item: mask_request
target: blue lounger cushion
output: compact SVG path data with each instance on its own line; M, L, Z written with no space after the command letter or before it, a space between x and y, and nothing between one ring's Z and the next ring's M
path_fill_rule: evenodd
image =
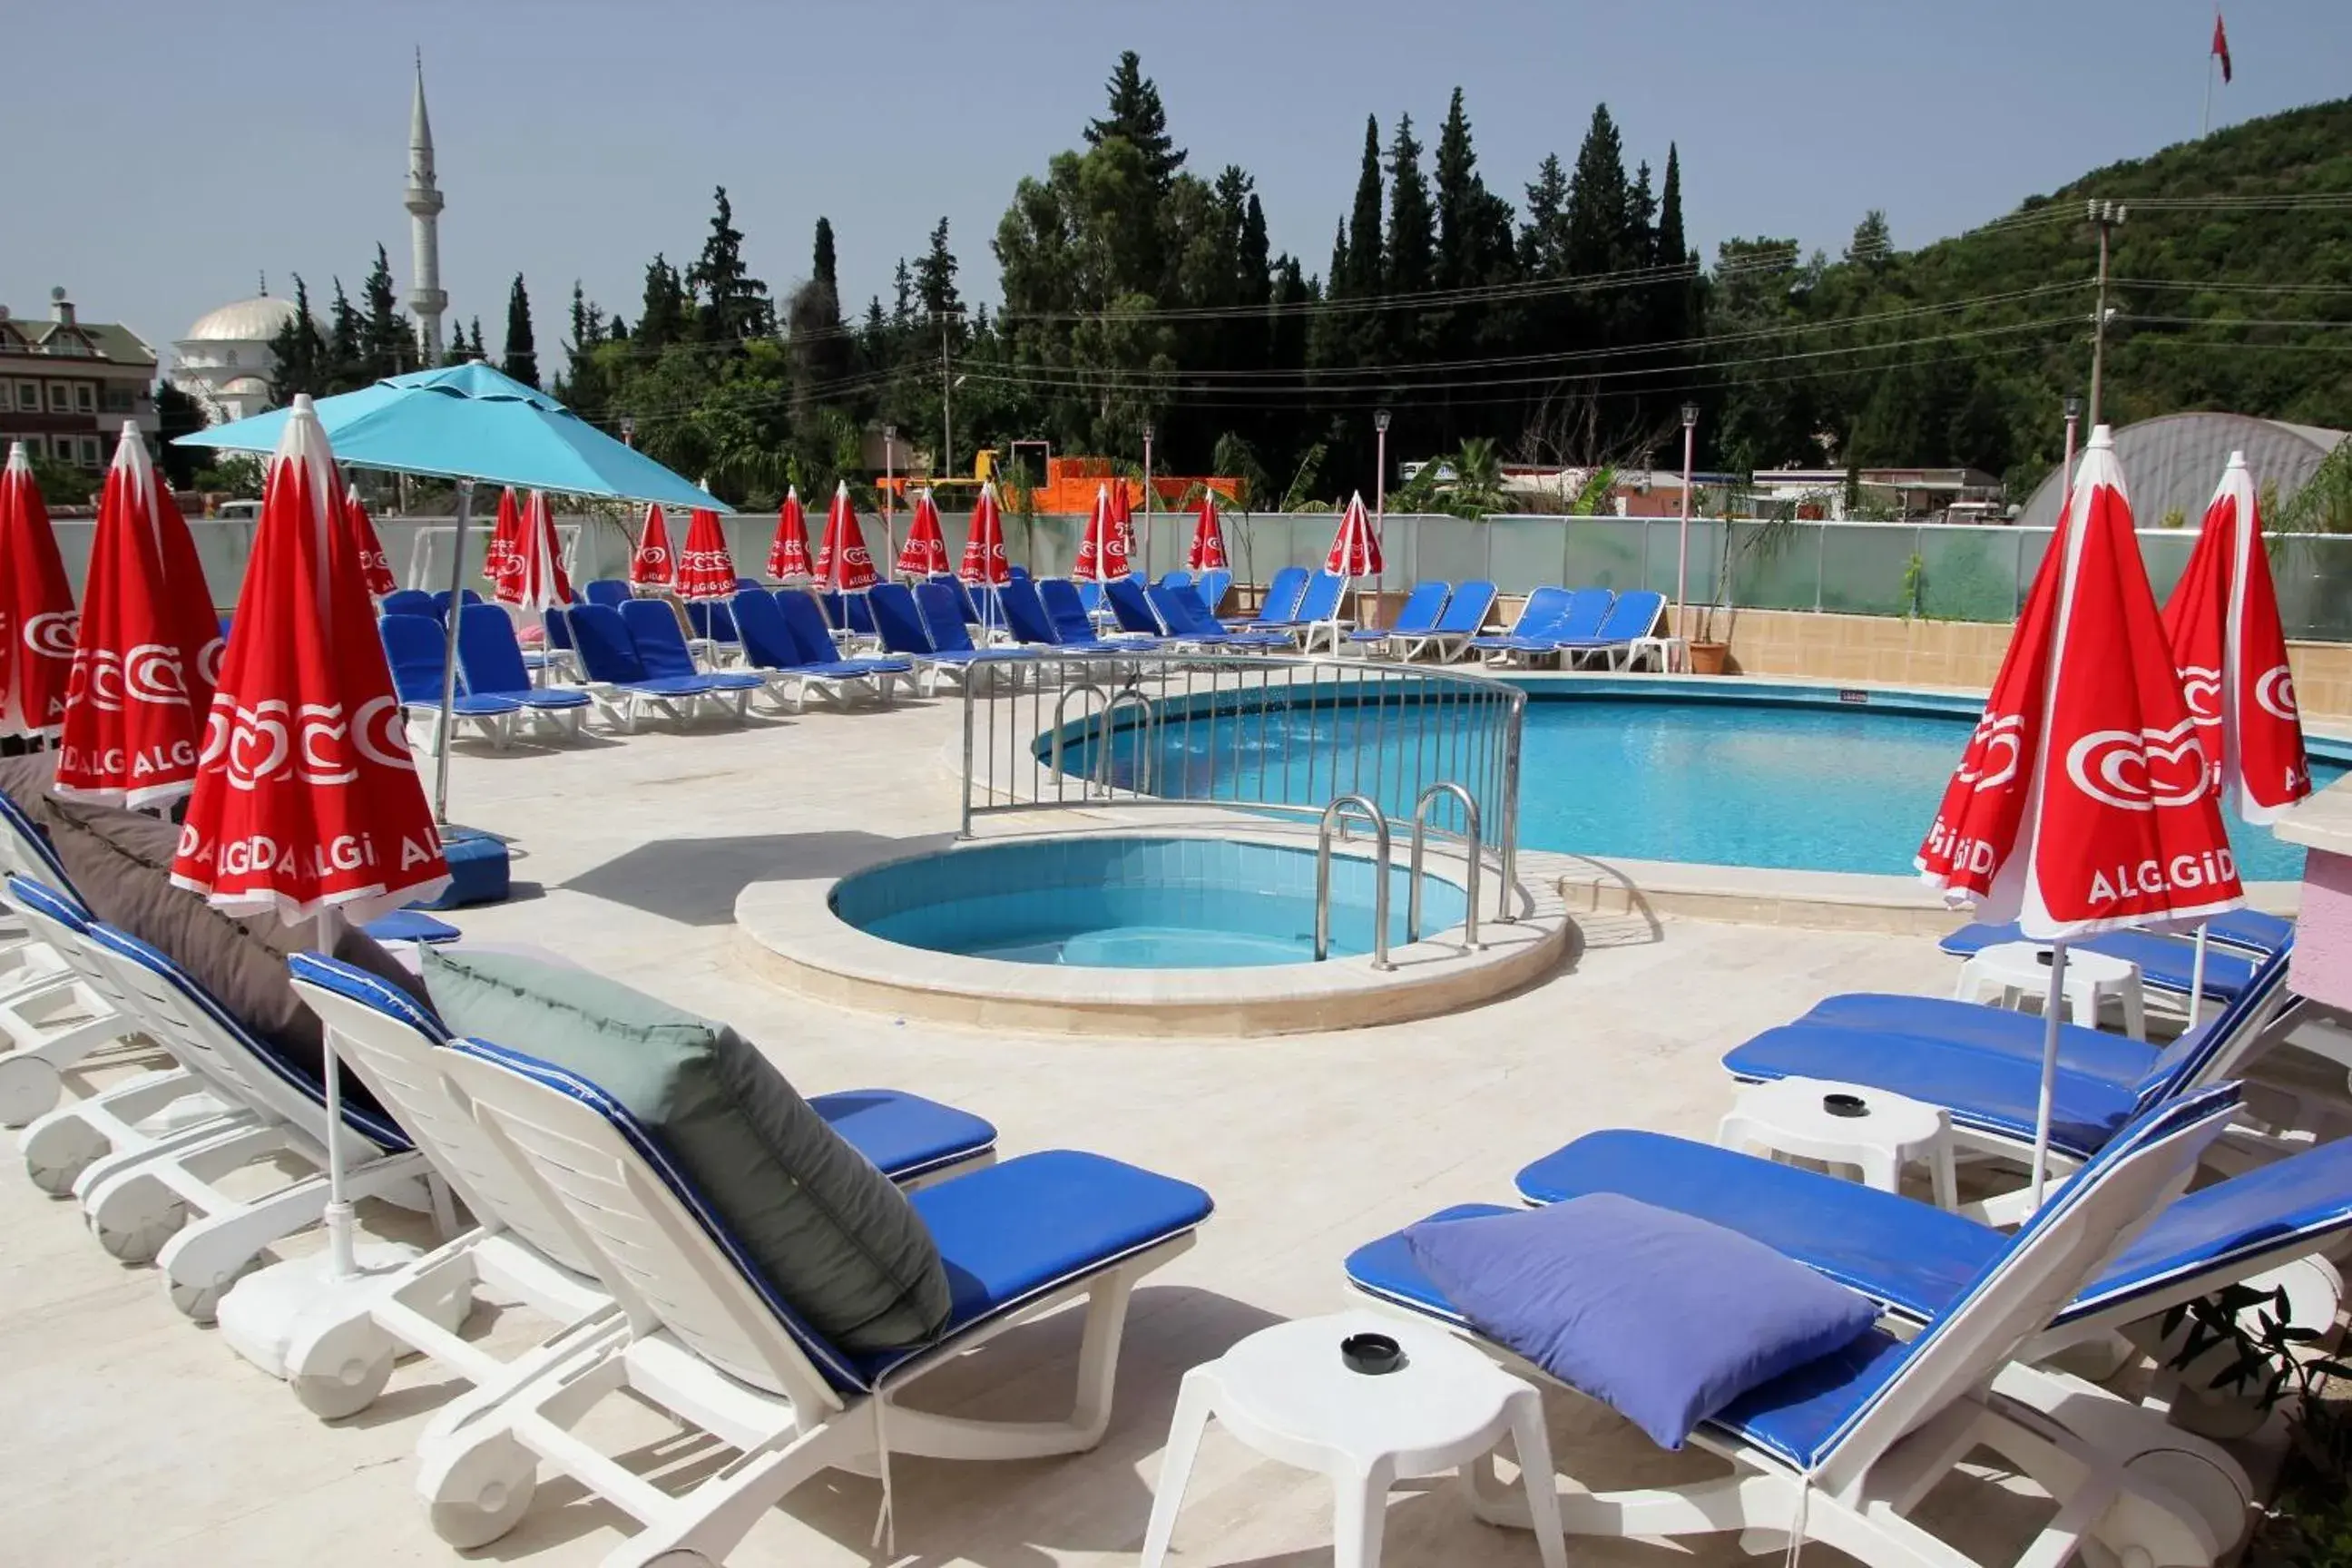
M1724 1226L1612 1194L1596 1194L1531 1211L1421 1224L1403 1233L1413 1259L1482 1333L1621 1413L1664 1447L1679 1448L1696 1426L1749 1390L1847 1345L1870 1330L1878 1316L1874 1303L1762 1244Z
M915 1193L909 1200L938 1247L950 1282L952 1303L941 1337L948 1339L1122 1258L1142 1252L1197 1227L1213 1210L1210 1194L1196 1185L1090 1152L1051 1149L1023 1155ZM862 1356L857 1367L869 1384L923 1348Z
M1726 1055L1723 1065L1737 1078L1762 1081L1798 1077L1863 1084L1950 1109L1954 1125L2010 1139L2031 1139L2035 1126L2041 1070L2038 1052L2032 1059L1934 1040L1839 1027L1787 1026L1765 1031ZM2105 1145L2137 1110L2137 1086L2062 1068L2055 1074L2051 1146L2074 1158L2085 1158Z
M2139 965L2147 988L2186 996L2194 980L2194 944L2177 937L2142 931L2117 931L2084 938L2072 944ZM2222 1001L2233 1000L2250 984L2261 960L2241 950L2209 942L2203 988L2208 998ZM1993 944L2027 940L2012 926L1977 923L1951 933L1938 942L1942 952L1964 959Z
M1794 1022L1797 1026L1821 1026L1948 1042L2000 1055L2025 1057L2039 1064L2044 1048L2045 1021L2042 1016L1947 998L1855 992L1829 997ZM2065 1069L2134 1086L2156 1068L2162 1052L2154 1046L2116 1034L2062 1022L2058 1060Z
M370 937L379 942L402 942L437 943L455 942L463 934L458 928L414 910L398 910L366 922L362 928Z
M1647 1131L1615 1130L1588 1135L1525 1167L1516 1179L1519 1194L1530 1203L1546 1204L1609 1192L1737 1229L1913 1321L1926 1321L1950 1308L2007 1244L2000 1232L1906 1197L1688 1140ZM2338 1141L2258 1167L2176 1200L2052 1321L2058 1325L2254 1255L2283 1256L2320 1247L2352 1228L2352 1141Z

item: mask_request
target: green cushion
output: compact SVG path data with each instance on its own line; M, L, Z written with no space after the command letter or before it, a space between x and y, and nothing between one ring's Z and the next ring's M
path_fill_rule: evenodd
M779 1295L828 1340L848 1352L868 1352L921 1343L943 1328L950 1309L950 1285L938 1248L904 1194L819 1117L769 1060L734 1032L582 969L514 953L427 949L425 978L441 1016L453 1030L534 1056L590 1079L627 1109L693 1181Z

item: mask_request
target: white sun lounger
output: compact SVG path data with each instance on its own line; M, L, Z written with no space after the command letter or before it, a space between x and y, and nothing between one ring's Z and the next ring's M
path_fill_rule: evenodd
M395 1116L475 1218L474 1226L383 1279L377 1295L338 1318L308 1319L284 1357L289 1382L308 1408L329 1419L355 1414L381 1393L403 1348L423 1352L478 1388L496 1393L568 1349L589 1322L615 1310L584 1253L468 1114L443 1078L435 1049L450 1037L404 992L366 973L315 952L290 958L296 991L322 1019L341 1057ZM910 1188L985 1165L994 1158L995 1130L983 1120L912 1096L859 1091L816 1097L810 1103L884 1172ZM503 1359L456 1331L483 1286L556 1322L557 1331L520 1358Z
M0 1057L0 1126L23 1127L56 1105L62 1094L62 1073L104 1047L135 1031L135 1022L113 1007L59 949L11 906L17 937L0 956L0 1033L7 1048ZM5 795L0 795L0 875L20 875L58 890L78 916L88 914L68 891L68 875L41 834Z
M2211 1564L2228 1542L2201 1510L2181 1504L2160 1468L2134 1465L1998 1386L2004 1370L2031 1350L2061 1305L2082 1295L2148 1220L2181 1193L2239 1105L2236 1085L2220 1085L2168 1100L2123 1131L2002 1245L1999 1257L1940 1314L1907 1341L1884 1328L1744 1395L1693 1434L1692 1442L1730 1461L1731 1473L1680 1485L1561 1494L1562 1525L1570 1535L1665 1537L1738 1531L1748 1552L1778 1551L1792 1537L1825 1542L1874 1568L1965 1568L1974 1561L1915 1518L1919 1504L1977 1449L1989 1449L2057 1505L2019 1562L2057 1565L2095 1542L2107 1560L2160 1565ZM1425 1278L1419 1289L1381 1290L1374 1300L1449 1326L1529 1376L1546 1375L1480 1336ZM1474 1506L1490 1521L1527 1526L1525 1505L1480 1467Z
M220 1294L271 1245L320 1220L327 1199L324 1142L327 1119L319 1086L249 1033L172 959L128 933L95 921L81 928L115 1005L142 1018L144 1032L186 1068L192 1080L226 1109L221 1115L97 1160L79 1173L73 1189L92 1228L110 1253L129 1262L156 1261L175 1305L198 1321L209 1321ZM421 1211L436 1205L425 1181L431 1171L396 1126L346 1101L346 1193L353 1200L374 1196ZM295 1168L295 1178L255 1195L238 1174L267 1163ZM9 897L22 909L35 908L44 891L12 878Z
M621 1309L582 1345L498 1398L467 1400L457 1425L422 1450L420 1485L445 1541L478 1547L511 1529L527 1507L543 1458L645 1527L604 1561L607 1566L719 1563L775 1502L825 1468L879 1471L887 1525L891 1454L1013 1461L1086 1450L1105 1434L1129 1293L1137 1280L1188 1248L1211 1205L1200 1189L1097 1156L1061 1152L1025 1155L930 1188L914 1197L957 1281L954 1314L931 1345L863 1356L842 1352L797 1319L647 1133L593 1085L525 1057L472 1040L440 1048L446 1069L482 1125L594 1266ZM1073 1414L1062 1422L992 1422L909 1409L895 1403L904 1387L1013 1327L1082 1297L1088 1300ZM681 1494L661 1489L572 1430L604 1396L625 1390L719 1439L742 1456Z

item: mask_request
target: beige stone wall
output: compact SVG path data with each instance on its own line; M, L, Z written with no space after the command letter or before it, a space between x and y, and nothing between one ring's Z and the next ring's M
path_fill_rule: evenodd
M1804 612L1741 609L1731 617L1731 667L1739 673L1983 688L1991 684L2012 630L2009 626ZM2352 719L2352 644L2299 642L2289 644L2299 706L2314 718Z

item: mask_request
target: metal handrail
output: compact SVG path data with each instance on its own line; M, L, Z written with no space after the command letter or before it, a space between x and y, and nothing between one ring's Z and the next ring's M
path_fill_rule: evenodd
M1139 710L1135 773L1129 786L1132 794L1149 795L1153 760L1151 742L1158 718L1150 700L1131 684L1110 695L1098 715L1098 737L1096 752L1095 781L1101 785L1106 797L1112 792L1111 773L1117 715L1122 706L1132 705Z
M1108 705L1109 697L1099 685L1090 680L1079 680L1067 683L1056 700L1052 728L1049 732L1051 740L1051 766L1057 773L1063 771L1067 707L1072 698L1089 693ZM969 778L971 759L967 746L966 772ZM973 709L971 698L967 694L965 707L968 713Z
M1421 940L1423 889L1423 877L1430 805L1438 798L1449 795L1459 801L1465 816L1465 835L1467 863L1465 895L1465 941L1468 947L1478 951L1478 905L1482 850L1480 816L1476 802L1465 786L1456 782L1440 781L1424 787L1415 803L1409 851L1409 883L1406 934L1409 944Z
M1372 825L1375 847L1374 925L1373 967L1382 971L1393 970L1388 949L1388 921L1391 858L1391 838L1388 823L1370 797L1353 793L1335 798L1324 808L1318 826L1315 904L1314 960L1321 963L1328 958L1330 915L1330 870L1334 830L1350 810L1360 813Z

